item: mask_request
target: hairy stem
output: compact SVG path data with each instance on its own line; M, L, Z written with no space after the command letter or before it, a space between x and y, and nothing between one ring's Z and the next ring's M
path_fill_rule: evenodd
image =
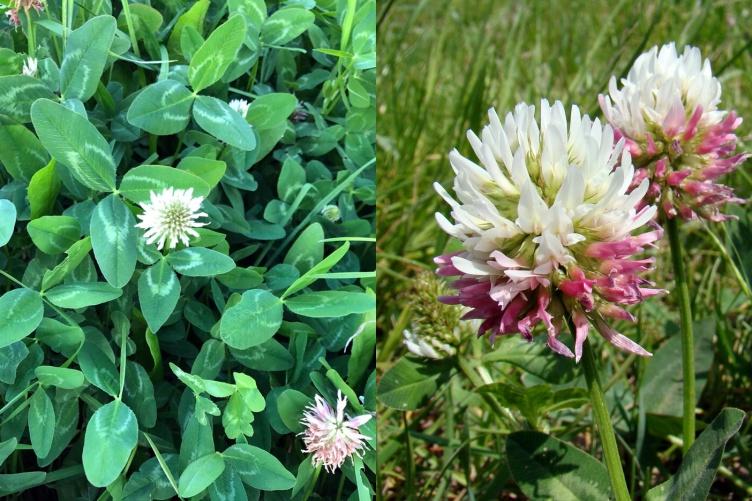
M678 230L678 223L675 218L666 218L666 230L669 238L672 262L676 285L676 291L678 295L681 330L682 360L683 374L683 451L686 455L695 438L695 407L696 401L694 355L694 340L692 326L692 313L688 285L684 265L683 253Z
M590 344L587 340L584 344L582 361L595 419L602 444L604 460L606 464L615 499L619 501L630 501L630 497L620 459L616 439L612 425L610 415L607 408L597 369L595 359Z

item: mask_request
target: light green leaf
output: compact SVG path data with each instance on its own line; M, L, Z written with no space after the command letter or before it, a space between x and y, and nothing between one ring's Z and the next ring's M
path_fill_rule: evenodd
M742 410L734 408L724 408L709 426L705 428L686 454L677 473L667 481L655 487L648 492L646 500L651 501L667 500L700 501L707 499L718 468L720 464L726 444L739 430L745 418L745 414Z
M258 289L244 292L239 302L225 311L220 322L220 338L232 348L241 349L246 349L263 343L272 337L279 329L282 322L283 310L281 300L267 291Z
M65 259L51 270L45 271L42 281L42 289L43 291L58 284L62 281L77 268L82 261L87 257L91 249L91 240L89 236L76 242L67 249Z
M17 211L15 205L8 200L0 199L0 246L3 246L8 243L13 233L15 226L17 215Z
M0 76L0 117L4 116L11 121L25 124L32 120L30 113L33 103L39 99L55 99L55 96L42 81L29 76L22 75Z
M246 444L236 444L225 450L222 454L225 458L240 475L243 482L254 488L265 491L278 491L291 489L295 484L295 477L282 464L278 459L268 452L257 447Z
M90 227L92 248L97 262L107 282L114 287L122 287L126 285L134 273L137 259L137 234L135 226L136 222L134 217L130 210L120 198L113 194L100 201L93 212Z
M246 117L246 121L253 125L255 131L258 136L257 159L265 157L282 138L286 130L288 117L294 112L298 104L298 100L294 95L285 93L272 93L259 96L250 103Z
M107 62L109 51L113 41L116 29L116 19L111 16L98 16L90 19L81 26L69 34L60 70L60 88L63 99L77 99L85 101L94 95L100 78Z
M338 317L356 313L365 313L376 308L375 296L360 292L338 291L322 291L305 293L285 300L285 306L292 312L302 316L318 318Z
M116 167L108 143L91 123L87 119L63 106L47 99L40 99L33 103L31 110L32 121L42 144L58 162L70 168L72 174L87 187L100 191L111 191L115 189L115 175Z
M193 196L207 196L212 189L199 177L189 172L171 167L158 165L143 165L131 169L124 175L120 187L120 192L132 202L139 203L147 202L152 191L159 193L164 189L170 187L177 189L193 189Z
M349 249L349 242L345 242L344 244L334 251L328 256L313 266L300 277L291 284L282 296L283 299L303 289L317 280L321 275L326 273L342 259Z
M298 237L287 253L284 259L284 263L294 265L302 274L310 269L317 263L321 262L323 258L324 248L324 232L322 226L318 223L313 223L306 228Z
M41 458L46 456L49 452L53 439L56 423L56 418L52 402L44 389L39 386L30 400L28 419L29 433L32 447L37 457Z
M178 490L180 495L185 498L191 497L200 493L210 485L221 475L225 468L225 463L222 455L215 451L214 453L205 455L199 458L188 465L180 476L178 483Z
M301 419L306 407L313 402L313 399L301 392L292 388L288 388L279 395L277 401L277 407L280 418L287 428L296 433L302 432L304 428Z
M245 119L225 102L211 96L197 96L192 115L200 127L218 139L236 148L247 151L253 150L256 146L256 139L252 128Z
M188 156L181 160L177 166L177 169L185 171L195 175L205 181L210 188L216 187L224 176L227 167L225 161L216 160L195 156Z
M510 434L506 442L506 448L509 459L508 463L517 484L525 495L533 499L553 499L565 501L594 500L609 500L611 491L606 467L596 459L572 445L545 434L533 431L521 431Z
M300 35L307 30L314 24L315 18L314 14L306 9L295 7L287 7L279 10L272 14L264 23L261 32L261 40L263 44L270 45L284 45Z
M189 25L196 29L199 33L202 33L205 16L210 4L210 0L198 0L192 5L190 9L179 17L169 37L167 45L169 52L172 56L176 56L180 54L180 41L184 27Z
M183 130L187 125L190 119L190 111L194 96L188 88L176 81L167 79L157 82L146 87L139 93L130 106L127 113L127 120L133 125L153 134L160 135L174 134Z
M235 263L232 258L217 251L200 247L192 247L170 253L167 257L167 260L174 270L184 276L199 277L220 275L226 273L235 268Z
M35 375L41 384L47 386L53 386L64 389L75 389L83 386L85 382L84 375L81 371L68 368L42 365L35 368Z
M111 484L120 474L125 466L132 451L137 446L138 432L138 427L135 415L127 405L120 401L116 400L99 408L91 418L86 428L82 458L84 470L87 480L96 487L105 487Z
M55 160L52 160L48 165L34 173L30 181L27 192L31 213L31 219L35 219L51 212L61 187L61 182L55 171Z
M424 405L436 392L440 378L445 377L447 372L442 365L434 363L428 365L409 357L402 357L384 374L379 383L377 392L379 400L386 406L404 411L417 409Z
M15 451L18 442L15 437L4 441L0 443L0 467L10 454Z
M165 260L161 260L143 272L138 282L138 294L141 310L151 331L155 333L164 325L176 306L180 296L181 287L176 275Z
M17 180L28 182L35 172L47 164L49 160L49 156L36 135L23 125L2 125L0 129L0 160L10 176Z
M227 21L215 29L212 33L196 52L190 62L188 73L188 79L194 91L198 92L218 81L223 75L236 56L238 51L244 40L246 27L242 16L236 15L230 17Z
M44 216L31 221L27 226L27 230L34 244L44 253L53 255L62 253L79 240L81 229L78 220L69 216Z
M44 483L46 476L46 472L40 471L31 471L29 472L11 474L0 474L0 495L5 495L22 492L23 491L30 488Z
M50 302L59 307L74 309L97 305L111 301L118 298L122 295L122 289L113 287L106 283L102 282L81 282L61 285L55 287L47 291L45 295Z
M22 288L9 291L0 297L0 348L7 346L26 337L38 327L43 317L44 309L41 297L38 293L29 289Z

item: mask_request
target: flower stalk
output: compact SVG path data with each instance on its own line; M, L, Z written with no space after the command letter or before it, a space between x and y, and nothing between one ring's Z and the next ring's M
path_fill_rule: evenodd
M595 358L590 343L586 340L583 347L583 356L582 361L594 416L602 444L604 461L607 468L614 495L617 501L630 501L630 497L618 451L616 439L605 400L597 369Z
M695 435L695 415L694 411L696 400L694 360L694 343L691 306L688 285L684 266L683 249L679 238L678 223L676 218L667 218L665 226L670 245L672 262L678 296L681 332L683 383L683 451L685 455L694 441Z

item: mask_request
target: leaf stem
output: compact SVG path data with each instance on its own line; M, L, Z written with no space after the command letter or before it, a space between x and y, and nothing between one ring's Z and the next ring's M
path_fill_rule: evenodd
M589 342L584 341L582 362L591 399L593 412L602 443L604 460L606 464L614 495L617 501L630 501L630 497L620 459L616 440L609 412L607 408L592 349Z
M695 406L696 402L694 356L694 342L692 326L692 315L688 284L685 271L682 247L680 240L677 220L673 218L666 218L666 229L669 239L673 269L678 297L681 328L682 361L683 375L683 451L685 455L694 441L695 435Z

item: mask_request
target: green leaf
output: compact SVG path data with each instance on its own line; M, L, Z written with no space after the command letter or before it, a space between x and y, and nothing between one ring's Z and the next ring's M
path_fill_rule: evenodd
M243 482L254 488L265 491L290 490L295 484L295 477L282 464L277 458L262 449L246 444L236 444L225 450L222 454L226 459L240 475Z
M568 443L542 433L531 431L519 431L509 435L506 442L506 449L509 460L508 464L518 485L525 495L534 499L549 499L579 501L584 499L593 500L601 499L608 500L611 490L605 466L596 459Z
M184 276L196 277L213 276L226 273L235 268L235 262L228 256L217 251L200 247L192 247L173 252L167 256L167 260L174 270Z
M0 474L0 495L5 495L22 492L23 491L30 488L44 483L46 476L46 472L40 471L30 471L32 472L27 472L11 474Z
M55 162L53 159L48 165L34 173L30 181L27 192L31 213L31 219L35 219L51 212L61 187L61 183L59 178L55 172Z
M117 395L119 390L119 381L118 372L112 359L103 351L101 347L91 340L87 340L77 356L78 363L86 379L90 383L113 397Z
M317 280L319 276L326 273L344 257L350 247L349 242L345 242L344 244L318 263L313 266L300 277L291 284L282 296L283 299L305 288Z
M93 212L90 226L92 247L97 262L103 275L110 285L120 288L127 284L134 273L137 259L137 234L135 226L136 222L134 217L130 210L118 196L113 194L100 201Z
M44 389L40 387L35 392L30 400L28 419L29 433L32 447L37 457L41 458L46 456L49 452L52 444L56 423L56 418L52 402Z
M15 451L18 442L16 438L11 438L0 443L0 467L10 454Z
M47 291L45 295L50 302L58 307L75 309L102 304L118 298L122 295L122 289L113 287L106 283L102 282L81 282L79 283L71 283L57 286Z
M645 413L674 416L680 417L683 413L682 386L683 385L681 347L681 337L677 334L666 341L653 355L648 361L642 380L640 392L651 397L645 400ZM695 371L698 401L706 380L713 358L712 340L715 332L715 320L711 318L693 322L693 329L695 336L694 350L695 364Z
M55 99L56 97L43 82L32 77L22 75L0 76L0 117L4 116L12 121L24 124L33 120L30 114L33 103L40 99Z
M379 383L377 391L378 397L381 402L389 407L401 410L415 410L424 405L436 392L440 380L446 377L449 370L440 363L434 361L429 365L408 357L402 357L384 374Z
M48 346L54 351L68 357L72 356L84 342L85 337L82 329L77 325L69 325L50 318L44 318L37 329L35 338L42 343Z
M126 404L130 406L136 415L139 423L142 428L151 428L156 424L157 412L157 407L154 392L154 387L152 382L143 366L135 362L127 361L126 366L127 366L123 399Z
M116 19L111 16L98 16L90 19L81 26L69 34L66 45L60 70L60 89L63 99L77 99L85 101L94 95L101 76L105 67L116 30Z
M261 42L267 45L284 45L300 35L307 30L314 24L315 18L314 14L306 9L295 7L289 7L278 10L274 13L264 22L261 32Z
M10 385L16 382L17 370L22 361L27 357L29 351L25 344L21 341L17 341L7 346L0 348L0 382Z
M42 289L43 291L58 284L74 271L88 255L91 249L91 240L89 236L76 242L67 249L65 259L51 270L45 271L42 281Z
M165 260L161 260L143 272L138 281L138 294L141 310L151 331L155 333L162 327L172 313L179 299L181 289L179 280Z
M72 174L82 183L89 188L100 191L111 191L115 189L115 176L116 166L111 154L109 144L87 119L63 106L47 99L40 99L33 103L31 110L31 117L41 143L58 162L70 168Z
M290 352L275 339L272 338L261 344L248 349L242 350L231 348L230 351L233 357L241 364L250 369L264 371L284 371L293 367L294 361Z
M224 176L227 167L224 161L210 159L197 156L188 156L181 160L177 166L177 169L185 171L195 175L201 178L211 188L215 187L221 180Z
M59 254L65 251L79 239L81 233L81 229L78 220L69 216L42 216L30 222L27 226L27 230L34 244L44 253L54 255Z
M247 151L255 149L256 145L256 140L253 129L243 117L226 103L216 98L208 96L197 96L193 111L193 116L197 124L203 129L218 139L236 148Z
M215 452L214 453L202 456L188 465L180 476L178 483L178 489L180 496L186 498L194 496L200 493L210 485L221 475L225 468L225 463L222 454Z
M171 187L175 189L193 189L193 195L205 197L211 190L208 184L199 177L189 172L171 167L158 165L143 165L131 169L124 175L120 187L120 192L132 202L141 203L149 201L151 191L158 193L166 188Z
M281 300L269 292L264 290L257 289L247 291L243 293L239 302L225 310L220 322L220 337L230 347L238 349L245 349L262 344L271 338L279 329L282 322L283 310Z
M200 34L203 30L203 25L206 14L210 4L210 0L198 0L192 5L190 9L179 17L172 31L168 40L167 46L170 54L176 56L180 54L180 41L184 27L189 25L196 29Z
M227 69L236 57L238 51L244 40L246 27L242 16L236 15L230 17L227 21L214 30L192 57L188 70L188 79L194 91L198 92L211 85L221 79Z
M23 125L5 125L0 127L0 161L10 176L17 180L28 182L35 172L47 164L49 160L49 156L36 135Z
M47 386L53 386L64 389L75 389L79 388L85 384L84 374L78 370L67 368L43 365L35 368L35 375L41 384Z
M7 346L26 337L38 327L43 317L44 309L41 297L38 293L29 289L22 288L9 291L0 297L0 348Z
M707 499L718 468L720 464L726 444L739 430L745 418L744 411L734 408L724 408L709 426L705 428L686 454L677 473L667 481L651 489L646 496L649 501L667 500L700 501Z
M284 304L290 311L302 316L318 318L338 317L356 313L366 313L376 308L375 296L366 293L343 291L322 291L320 292L308 292L285 300Z
M284 263L296 266L301 273L304 273L310 269L317 263L321 262L323 258L324 248L324 232L322 226L318 223L313 223L304 230L298 237L287 253L284 259Z
M99 408L92 416L86 428L82 458L84 470L87 480L96 487L106 487L116 480L125 466L132 451L137 446L138 432L138 427L135 415L127 405L120 401L116 400Z
M301 392L294 389L288 388L279 395L277 401L277 409L280 417L287 428L296 433L302 432L304 427L301 421L305 408L313 402L313 399Z
M131 104L127 113L128 122L152 134L161 135L175 134L185 129L190 119L190 112L194 97L193 93L186 87L177 81L167 79L157 82L146 87L140 92Z
M13 233L15 226L17 215L17 211L14 204L8 200L0 199L0 246L3 246L8 243Z

